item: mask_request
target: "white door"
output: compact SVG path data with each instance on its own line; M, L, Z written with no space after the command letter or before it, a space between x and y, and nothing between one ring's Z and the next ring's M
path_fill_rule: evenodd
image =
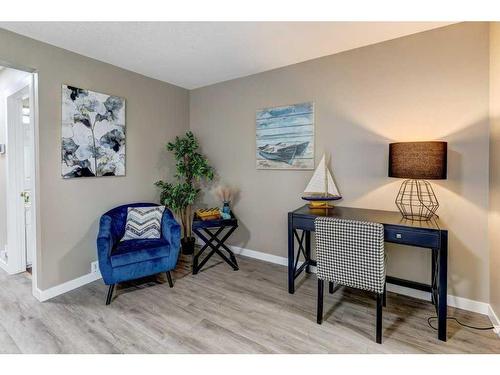
M30 96L29 96L23 98L22 105L23 151L23 164L24 168L23 173L22 190L20 194L24 201L25 233L25 242L26 264L27 268L32 266L34 254L34 241L35 235L33 221L33 216L32 195L34 179L33 176L33 167L32 163L34 146L33 139L33 126Z
M8 232L8 267L10 273L24 272L33 262L35 243L34 208L32 201L34 182L34 132L33 101L31 85L31 81L7 96L7 121L8 161Z

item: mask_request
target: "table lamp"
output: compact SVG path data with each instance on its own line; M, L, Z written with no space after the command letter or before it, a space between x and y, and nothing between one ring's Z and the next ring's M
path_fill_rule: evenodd
M389 169L388 173L389 177L402 178L406 179L402 184L400 188L395 202L403 217L407 219L420 221L429 220L434 217L439 204L431 185L427 180L436 179L447 179L447 142L435 141L428 142L403 142L391 143L389 146Z

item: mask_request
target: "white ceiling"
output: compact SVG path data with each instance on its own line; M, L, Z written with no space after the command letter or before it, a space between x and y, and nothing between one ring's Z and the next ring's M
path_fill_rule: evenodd
M29 22L0 22L0 27L72 51L157 79L190 89L196 88L231 79L245 76L371 44L447 25L451 22L235 22Z

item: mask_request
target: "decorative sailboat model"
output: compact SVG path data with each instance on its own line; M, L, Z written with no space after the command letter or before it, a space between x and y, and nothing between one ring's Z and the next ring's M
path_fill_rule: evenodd
M309 205L310 208L318 209L332 208L334 207L328 203L331 201L338 200L342 198L339 193L331 174L327 166L326 159L324 154L303 194L302 199L310 202Z

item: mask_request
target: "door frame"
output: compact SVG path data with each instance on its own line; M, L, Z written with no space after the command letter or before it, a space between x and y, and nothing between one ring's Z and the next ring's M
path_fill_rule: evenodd
M39 123L38 100L38 75L36 71L25 69L17 69L28 72L27 78L16 83L4 93L5 102L7 110L6 129L7 151L6 155L7 197L7 241L8 261L1 266L10 274L24 272L26 268L26 253L24 244L25 236L24 219L19 215L24 214L24 205L19 194L22 184L22 174L16 172L19 159L15 153L25 152L18 147L20 137L23 136L23 128L15 125L22 125L20 115L17 124L13 124L8 117L9 109L9 97L18 93L20 97L28 95L30 99L30 109L31 135L33 142L32 156L30 162L33 175L33 182L31 198L32 206L33 243L34 251L32 263L32 294L39 299L38 278L38 251L41 237L39 225L40 220L39 191L40 182L39 175ZM17 239L14 246L12 238ZM8 152L15 147L15 152ZM16 67L10 66L11 68L16 69Z
M22 103L23 99L30 96L30 83L23 80L10 87L5 93L6 111L7 166L6 170L7 180L7 232L8 260L7 264L9 273L16 273L25 272L27 265L26 254L25 223L23 201L20 196L23 186L23 173L20 173L24 170L23 151L24 153L23 144Z

